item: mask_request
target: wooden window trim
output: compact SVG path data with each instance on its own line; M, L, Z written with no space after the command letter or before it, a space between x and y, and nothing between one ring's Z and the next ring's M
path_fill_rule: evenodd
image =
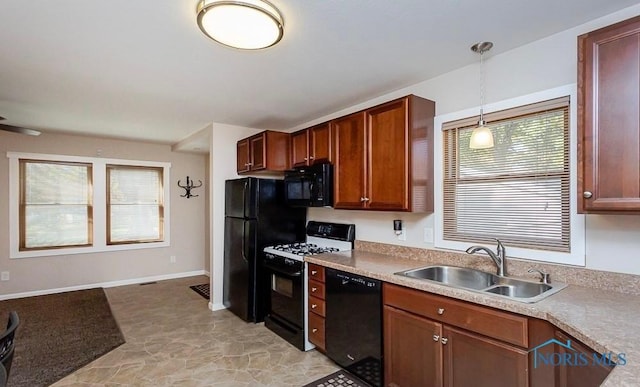
M164 205L165 201L164 194L164 168L162 167L141 166L118 164L106 164L106 242L107 246L138 244L164 242L164 230L165 226L164 217ZM159 238L153 239L137 240L117 241L115 242L111 240L111 191L110 193L111 171L115 169L125 169L130 170L134 169L143 170L153 170L158 172L159 176L159 202L158 206L159 216Z
M19 245L18 247L19 251L30 251L53 250L81 247L89 247L93 246L93 167L92 163L70 162L47 160L19 159ZM36 247L26 247L26 190L27 182L25 177L26 169L26 165L31 163L36 164L50 164L74 166L83 166L87 168L87 220L87 244L74 244L54 246Z

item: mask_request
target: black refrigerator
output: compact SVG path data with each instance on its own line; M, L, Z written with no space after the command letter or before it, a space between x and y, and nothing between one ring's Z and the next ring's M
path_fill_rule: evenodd
M305 241L306 208L296 208L285 206L283 180L249 178L227 180L225 188L225 225L223 302L226 308L244 320L251 322L263 322L267 308L269 285L262 266L263 250L265 246Z

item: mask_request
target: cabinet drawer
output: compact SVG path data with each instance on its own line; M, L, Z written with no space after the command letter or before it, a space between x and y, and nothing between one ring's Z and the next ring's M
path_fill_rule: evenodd
M318 347L323 350L325 349L325 320L323 317L319 316L314 313L308 312L308 338L310 342L314 344Z
M325 272L324 267L314 264L309 263L308 266L309 273L308 274L309 278L324 283L325 281Z
M325 300L325 284L317 281L313 280L310 279L308 285L308 291L309 295Z
M315 313L321 316L325 317L325 301L315 297L311 296L309 296L308 301L308 311L311 312Z
M390 284L384 284L384 304L388 305L441 322L469 330L493 338L524 347L528 347L528 325L527 318L500 311L455 300L421 291Z

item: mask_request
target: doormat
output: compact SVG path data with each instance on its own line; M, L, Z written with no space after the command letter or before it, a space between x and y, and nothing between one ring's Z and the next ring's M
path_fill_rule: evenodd
M207 283L206 284L202 284L198 285L190 286L190 288L203 297L208 300L210 300L210 285L211 284Z
M355 376L351 374L344 370L339 370L339 371L317 380L304 386L305 387L370 387L370 385L364 382Z
M15 352L8 383L9 387L41 387L48 386L114 349L125 342L119 327L113 316L106 296L102 288L92 289L0 301L0 323L5 321L10 311L14 310L18 313L21 323L16 332L15 341Z

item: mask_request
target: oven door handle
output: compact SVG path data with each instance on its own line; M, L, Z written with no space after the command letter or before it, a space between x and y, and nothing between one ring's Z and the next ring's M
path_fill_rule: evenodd
M269 270L277 274L293 278L302 276L304 271L302 270L294 272L290 272L283 270L282 269L268 264L264 264L264 267Z

